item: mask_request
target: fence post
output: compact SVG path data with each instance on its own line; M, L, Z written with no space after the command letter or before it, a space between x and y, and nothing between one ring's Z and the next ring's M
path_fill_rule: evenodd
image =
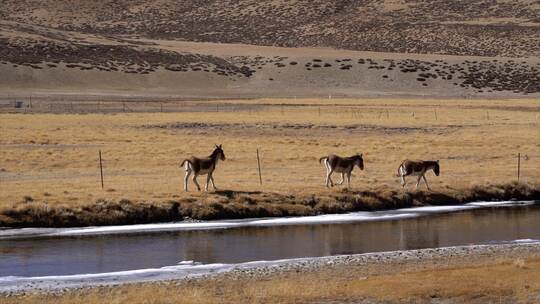
M104 188L103 173L102 165L102 161L101 150L99 150L99 161L100 169L101 183L102 189Z
M517 179L519 183L520 180L520 162L521 156L520 158L520 153L518 153L518 160L517 175Z
M257 151L257 155L258 171L259 175L260 185L262 185L262 181L261 168L260 163L259 150L257 147L256 153Z

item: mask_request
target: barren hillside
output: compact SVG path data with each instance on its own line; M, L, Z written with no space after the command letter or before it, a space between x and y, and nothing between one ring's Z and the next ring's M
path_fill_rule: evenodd
M526 56L540 56L540 0L465 0L457 1L435 0L282 0L267 1L251 0L216 0L212 1L190 0L175 1L171 0L150 1L144 0L102 0L96 1L74 0L4 0L0 12L0 19L9 20L67 30L114 35L118 34L182 40L294 47L328 47L368 51L411 53L432 53L462 55L519 57Z
M167 94L186 97L255 97L403 95L468 97L472 95L499 97L540 94L540 1L474 0L469 1L409 0L364 1L290 0L259 1L249 0L181 1L163 0L157 1L3 0L0 11L0 97L43 92L97 93L119 91L130 94Z

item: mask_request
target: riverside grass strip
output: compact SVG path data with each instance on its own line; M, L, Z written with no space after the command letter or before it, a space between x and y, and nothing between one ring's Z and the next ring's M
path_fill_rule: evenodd
M324 193L308 195L296 195L262 192L250 192L220 191L195 199L181 199L158 202L139 202L122 199L117 201L99 200L93 203L74 206L67 205L49 206L40 202L30 202L18 205L14 208L0 208L0 226L15 227L63 227L109 225L121 225L179 221L188 218L198 220L233 219L262 217L304 216L359 211L373 211L431 205L457 205L477 201L526 200L540 200L540 186L513 182L508 184L475 186L469 188L449 190L441 192L416 191L412 192L389 189L379 189L375 191L353 191L345 189L331 193Z

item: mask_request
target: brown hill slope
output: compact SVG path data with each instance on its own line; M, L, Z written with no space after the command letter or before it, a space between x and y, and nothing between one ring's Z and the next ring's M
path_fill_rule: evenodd
M68 92L77 94L115 92L139 95L173 95L188 98L231 98L317 96L373 96L388 95L443 96L466 97L474 95L501 97L528 95L532 97L540 95L540 58L517 58L407 54L357 51L316 48L288 48L216 43L186 42L170 40L153 40L79 33L0 20L0 94L10 100L14 95L25 96L42 92Z
M369 51L409 53L428 53L485 56L506 56L511 57L540 56L540 0L471 0L457 1L435 0L280 0L270 1L248 0L217 0L213 1L191 0L172 1L122 0L75 1L61 0L3 0L0 19L61 29L109 35L137 35L153 38L182 39L180 40L296 47L325 47Z

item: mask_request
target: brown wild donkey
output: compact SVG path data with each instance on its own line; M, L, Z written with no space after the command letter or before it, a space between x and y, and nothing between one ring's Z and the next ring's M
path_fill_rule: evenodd
M205 191L208 191L208 185L210 180L215 191L217 189L215 185L213 177L213 173L219 160L225 161L225 155L222 148L222 144L216 145L214 150L209 157L202 158L198 158L193 156L185 160L181 163L180 167L184 166L186 172L184 182L184 190L188 192L188 181L189 177L193 172L193 176L192 178L199 191L201 190L200 186L197 181L197 176L207 174L207 179L205 189Z
M348 188L350 184L351 173L355 165L359 167L361 171L364 169L364 165L363 161L362 154L357 154L353 156L347 157L342 157L332 154L328 155L320 158L319 161L320 162L324 161L327 171L326 180L326 187L334 186L331 176L333 172L341 173L341 181L339 185L343 184L345 177L345 173L347 176Z
M418 176L416 185L416 189L418 189L419 181L423 178L428 190L431 190L428 184L426 179L425 174L428 170L433 170L436 176L439 176L440 172L439 160L435 161L408 160L404 160L401 164L398 169L397 176L401 178L402 187L405 187L406 184L405 177L410 175L414 176Z

